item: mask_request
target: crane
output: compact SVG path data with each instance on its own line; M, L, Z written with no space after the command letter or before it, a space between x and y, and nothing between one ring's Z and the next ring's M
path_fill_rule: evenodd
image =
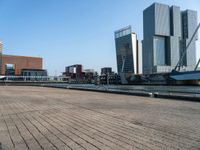
M188 44L187 45L185 50L182 54L176 66L175 67L172 71L173 72L180 71L180 68L183 62L183 59L185 56L189 47L197 33L197 32L200 27L200 23L199 23L192 36ZM200 62L200 60L199 60L194 70L196 70Z

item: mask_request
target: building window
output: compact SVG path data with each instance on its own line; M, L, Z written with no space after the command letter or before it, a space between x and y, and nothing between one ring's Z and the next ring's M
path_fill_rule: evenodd
M15 69L14 64L6 64L5 67L5 75L15 75Z
M165 56L165 39L166 38L162 37L155 36L154 39L154 65L162 65L160 66L166 65Z

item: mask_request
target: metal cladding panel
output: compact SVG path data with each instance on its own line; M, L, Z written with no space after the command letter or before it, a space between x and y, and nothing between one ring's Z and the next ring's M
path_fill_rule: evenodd
M145 39L149 38L153 36L155 32L155 8L154 4L144 10L143 13L143 33L144 39Z
M179 49L180 51L179 42L179 37L171 36L169 37L170 51L170 65L172 66L176 66L176 65L179 60L180 54Z
M143 73L146 74L150 74L152 73L153 63L153 39L149 39L151 40L143 40L142 45L142 51L143 49L142 53L142 57Z
M192 10L187 10L182 13L183 29L183 35L182 46L182 50L181 52L185 51L188 44L197 26L197 12ZM196 40L198 39L198 35L196 33L196 36L194 40L192 42L187 50L187 51L186 55L184 59L184 63L182 63L186 66L192 66L194 67L196 63Z
M172 37L173 36L182 37L182 33L181 29L182 31L181 20L181 14L180 7L174 6L172 6L170 12L170 18L171 30L170 28L171 32Z
M166 36L170 36L170 9L168 5L161 4L155 3L155 34L158 35Z
M166 44L165 40L166 41L165 37L161 36L154 36L153 43L153 51L154 63L153 61L154 66L159 65L166 65L166 55L165 57L166 53L165 55L166 51Z
M183 11L182 14L182 21L183 33L183 37L184 39L191 38L194 32L197 27L197 12L192 10L185 10L187 11ZM196 34L196 39L195 37L196 41L198 38L198 34Z
M194 32L197 27L197 12L192 10L187 10L186 12L187 16L187 20L188 34L188 38L191 38ZM196 41L198 38L198 34L196 34L196 39L195 37Z
M196 64L196 43L194 42L192 42L189 47L186 54L186 60L187 66L195 66ZM189 39L186 40L186 46L189 42Z
M154 73L158 70L153 68L159 65L166 66L171 65L172 67L176 65L181 55L185 50L190 38L191 38L197 26L197 12L192 10L180 11L180 7L174 6L170 7L167 5L155 3L143 11L143 26L144 30L143 35L144 33L143 48L143 70L145 74L154 72ZM196 47L195 42L199 36L196 34L196 38L191 44L187 51L187 53L183 60L183 65L187 66L194 66L196 62ZM158 42L163 40L155 41L153 37L162 37L166 39L164 42ZM162 45L165 45L165 55L162 49L164 49ZM162 61L160 61L165 59L166 64Z

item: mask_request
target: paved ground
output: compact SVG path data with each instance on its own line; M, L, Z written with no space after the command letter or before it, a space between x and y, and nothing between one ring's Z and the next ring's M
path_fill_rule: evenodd
M52 150L50 149L71 150L121 150L126 150L139 149L144 150L171 149L180 150L184 149L189 150L200 150L200 103L160 99L155 99L140 97L90 92L58 89L35 87L4 87L0 86L0 140L2 149L16 149L20 150L29 149L33 149L37 150L41 149Z

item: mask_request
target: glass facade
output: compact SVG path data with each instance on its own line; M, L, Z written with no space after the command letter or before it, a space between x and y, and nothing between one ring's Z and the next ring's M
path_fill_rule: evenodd
M15 75L15 68L14 64L6 64L5 67L5 75Z
M132 41L131 34L127 35L126 35L122 37L118 38L115 39L116 45L117 62L117 65L118 73L123 72L134 72L133 55L132 45Z
M166 64L165 57L165 39L166 38L162 37L155 36L154 39L154 65L159 65L161 66Z
M126 27L115 32L115 38L119 38L125 36L129 34L131 34L131 26L127 26L129 27Z

